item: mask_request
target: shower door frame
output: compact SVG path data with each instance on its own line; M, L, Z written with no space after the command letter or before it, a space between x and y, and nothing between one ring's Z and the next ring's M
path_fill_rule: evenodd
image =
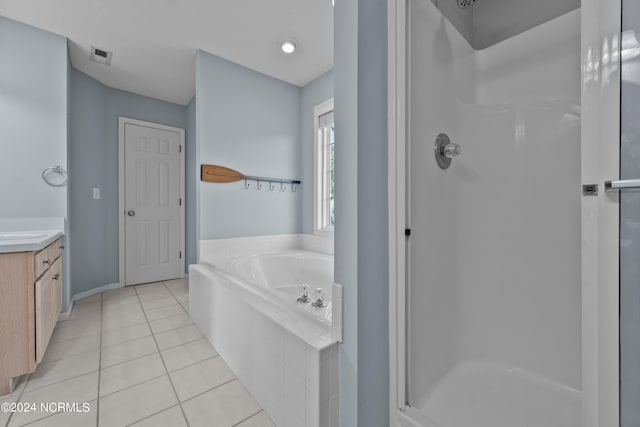
M620 43L622 8L621 0L581 0L582 97L581 104L581 183L598 184L600 188L598 196L583 196L581 221L582 265L581 303L582 307L582 427L620 426L619 367L619 197L617 193L604 193L603 182L620 177ZM419 412L407 404L407 344L406 276L407 262L405 229L410 228L407 205L408 185L406 157L408 141L407 80L407 2L412 0L388 0L388 118L389 272L390 426L423 427L417 420L422 418Z

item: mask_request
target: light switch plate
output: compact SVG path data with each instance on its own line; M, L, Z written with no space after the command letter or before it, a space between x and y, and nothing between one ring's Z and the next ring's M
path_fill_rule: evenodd
M93 188L93 199L95 199L97 200L101 198L100 192L100 188Z

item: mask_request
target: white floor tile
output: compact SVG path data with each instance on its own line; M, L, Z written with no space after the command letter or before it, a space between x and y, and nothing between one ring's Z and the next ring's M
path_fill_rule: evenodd
M179 406L175 406L134 424L130 427L188 427L182 411Z
M263 411L253 416L247 420L237 425L237 427L275 427L275 425L266 412Z
M155 309L174 305L178 304L178 303L174 296L169 294L168 296L150 300L143 300L142 305L145 311L147 311Z
M161 351L168 371L171 372L215 356L217 355L217 353L206 339L203 339L191 342L180 346Z
M86 408L83 406L79 406L79 410L59 413L55 415L44 418L28 425L28 427L95 427L97 422L97 407L96 400L92 402L89 402L88 411L84 412Z
M157 347L155 341L151 335L143 338L104 348L102 351L101 362L101 368L106 368L121 363L152 354L157 353Z
M127 312L115 313L108 315L103 316L102 323L102 331L108 331L122 328L124 327L142 323L146 323L146 319L144 313L141 311L133 311L131 312Z
M176 301L176 303L163 307L153 309L145 310L147 319L151 321L185 313L185 310Z
M170 383L168 376L164 376L115 393L100 399L99 418L99 423L100 427L123 427L132 424L177 404L177 399Z
M172 316L166 318L154 320L149 322L152 330L154 334L156 334L175 329L177 329L194 323L187 313L183 313L178 315Z
M168 289L163 286L153 286L155 287L143 288L138 288L137 292L140 299L143 303L158 299L167 298L172 296Z
M26 386L25 391L31 391L39 388L98 370L99 366L99 352L96 351L40 364L30 378Z
M193 324L188 326L156 334L155 337L159 347L162 350L191 342L200 339L204 338L198 328Z
M171 373L170 375L177 393L180 401L184 401L197 395L226 383L234 379L235 375L226 364L221 357L214 357Z
M151 335L151 331L147 323L130 326L115 330L102 333L102 348L111 346L139 339Z
M50 341L53 342L58 342L80 337L95 334L100 332L100 315L92 315L88 318L72 319L57 323Z
M84 304L97 303L101 302L102 298L102 294L98 294L78 300L74 301L74 306L82 305Z
M231 427L260 411L259 406L237 379L233 381L194 398L183 403L183 408L191 427Z
M33 391L27 391L21 396L20 401L24 403L35 404L35 411L14 413L9 426L20 426L51 415L51 412L41 411L41 404L46 404L62 402L76 402L83 403L92 401L97 398L98 375L97 371L37 389Z
M101 370L100 385L100 396L104 396L126 388L163 375L166 371L158 353L152 355L132 360Z
M60 342L50 343L47 347L43 362L47 362L94 351L98 351L100 348L100 334L94 334Z
M119 288L107 291L102 294L104 301L112 299L116 299L131 296L136 296L137 294L134 287L122 287L124 288Z

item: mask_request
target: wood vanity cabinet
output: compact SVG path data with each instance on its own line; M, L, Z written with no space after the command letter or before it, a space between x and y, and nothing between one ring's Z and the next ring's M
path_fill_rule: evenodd
M10 393L13 379L21 375L33 372L42 359L58 319L62 304L62 252L61 241L57 240L40 251L32 252L0 253L0 396Z

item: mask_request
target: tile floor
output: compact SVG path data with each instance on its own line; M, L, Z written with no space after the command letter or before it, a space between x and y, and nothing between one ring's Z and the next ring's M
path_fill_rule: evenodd
M0 411L0 426L67 427L95 426L100 427L142 426L159 427L205 426L210 427L274 427L272 422L193 323L188 314L188 284L186 278L108 291L77 302L70 319L57 324L44 359L33 374L20 378L12 395L0 397L0 403L36 404L36 411L7 413ZM81 411L52 413L41 410L40 403L78 403ZM83 403L89 404L84 413Z

